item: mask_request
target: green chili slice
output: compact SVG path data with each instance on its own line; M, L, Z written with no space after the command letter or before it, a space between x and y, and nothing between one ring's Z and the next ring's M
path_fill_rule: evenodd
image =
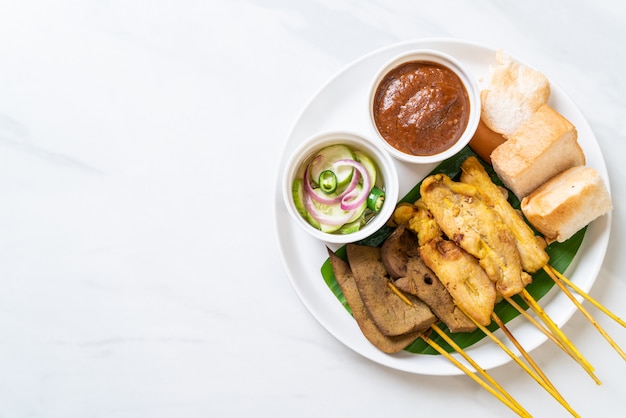
M371 190L367 199L367 207L375 212L379 212L383 205L385 198L385 192L375 185Z
M319 184L320 189L325 193L328 194L332 193L336 190L337 186L337 176L333 171L329 170L325 170L320 173L318 185Z

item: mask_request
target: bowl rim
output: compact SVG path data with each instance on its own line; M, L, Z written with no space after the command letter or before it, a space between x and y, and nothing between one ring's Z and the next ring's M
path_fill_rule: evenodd
M472 75L467 67L451 55L435 49L425 48L419 48L401 53L386 61L378 70L372 80L367 102L370 127L374 136L387 152L399 160L412 163L423 164L438 163L456 154L470 142L479 124L481 111L480 92L478 82ZM379 132L374 119L373 101L378 87L383 78L392 70L405 63L414 61L434 62L450 69L458 76L467 90L470 106L470 112L467 126L458 141L449 148L437 154L429 155L413 155L402 152L387 142Z
M384 226L393 213L399 196L399 179L396 164L389 154L376 142L361 134L345 130L330 130L311 135L296 147L287 160L282 175L283 201L289 213L295 222L305 231L315 238L330 243L343 244L357 241L366 238ZM339 234L327 233L317 229L308 223L298 212L292 197L293 181L302 163L309 159L316 151L333 144L345 144L363 151L373 158L384 180L385 192L385 203L381 211L372 218L364 227L357 231L349 234Z

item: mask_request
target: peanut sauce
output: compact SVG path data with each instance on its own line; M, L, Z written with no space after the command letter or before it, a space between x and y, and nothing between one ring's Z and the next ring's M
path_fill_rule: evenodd
M373 109L374 120L378 130L385 140L395 148L407 154L424 156L437 154L449 148L460 138L468 123L470 107L468 93L459 77L448 68L433 62L413 61L401 65L392 70L383 78L378 87L374 98Z

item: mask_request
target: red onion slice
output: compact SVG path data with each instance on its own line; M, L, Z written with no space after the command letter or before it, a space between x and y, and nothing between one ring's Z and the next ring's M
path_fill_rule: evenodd
M320 211L316 208L310 195L305 195L305 205L307 210L311 216L319 222L331 226L339 226L344 224L353 219L356 209L352 210L346 212L340 216L332 216Z
M367 169L360 163L353 160L343 159L335 162L333 166L349 165L355 168L358 172L359 176L352 176L362 178L363 180L362 188L360 190L355 187L351 190L344 193L341 199L341 208L345 210L350 210L355 209L363 205L367 198L371 187L371 180Z

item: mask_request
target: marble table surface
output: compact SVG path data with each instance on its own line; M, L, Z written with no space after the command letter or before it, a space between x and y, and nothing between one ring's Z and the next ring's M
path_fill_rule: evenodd
M276 211L282 209L275 190L287 136L303 107L330 78L363 55L396 43L427 38L447 38L505 49L545 73L568 94L590 124L606 162L614 204L609 245L591 295L624 319L626 313L625 205L626 189L626 49L626 9L616 1L421 1L287 0L73 1L0 1L0 417L85 418L291 416L306 417L387 416L400 415L486 417L514 416L510 410L464 375L436 376L407 373L380 365L351 350L323 328L293 290L277 236ZM532 356L580 416L620 417L626 404L626 364L580 313L575 314L563 329L594 367L602 385L596 385L580 367L549 342L532 351ZM569 413L512 362L489 371L493 376L536 417L566 417ZM626 330L585 303L600 324L621 347L626 347Z

